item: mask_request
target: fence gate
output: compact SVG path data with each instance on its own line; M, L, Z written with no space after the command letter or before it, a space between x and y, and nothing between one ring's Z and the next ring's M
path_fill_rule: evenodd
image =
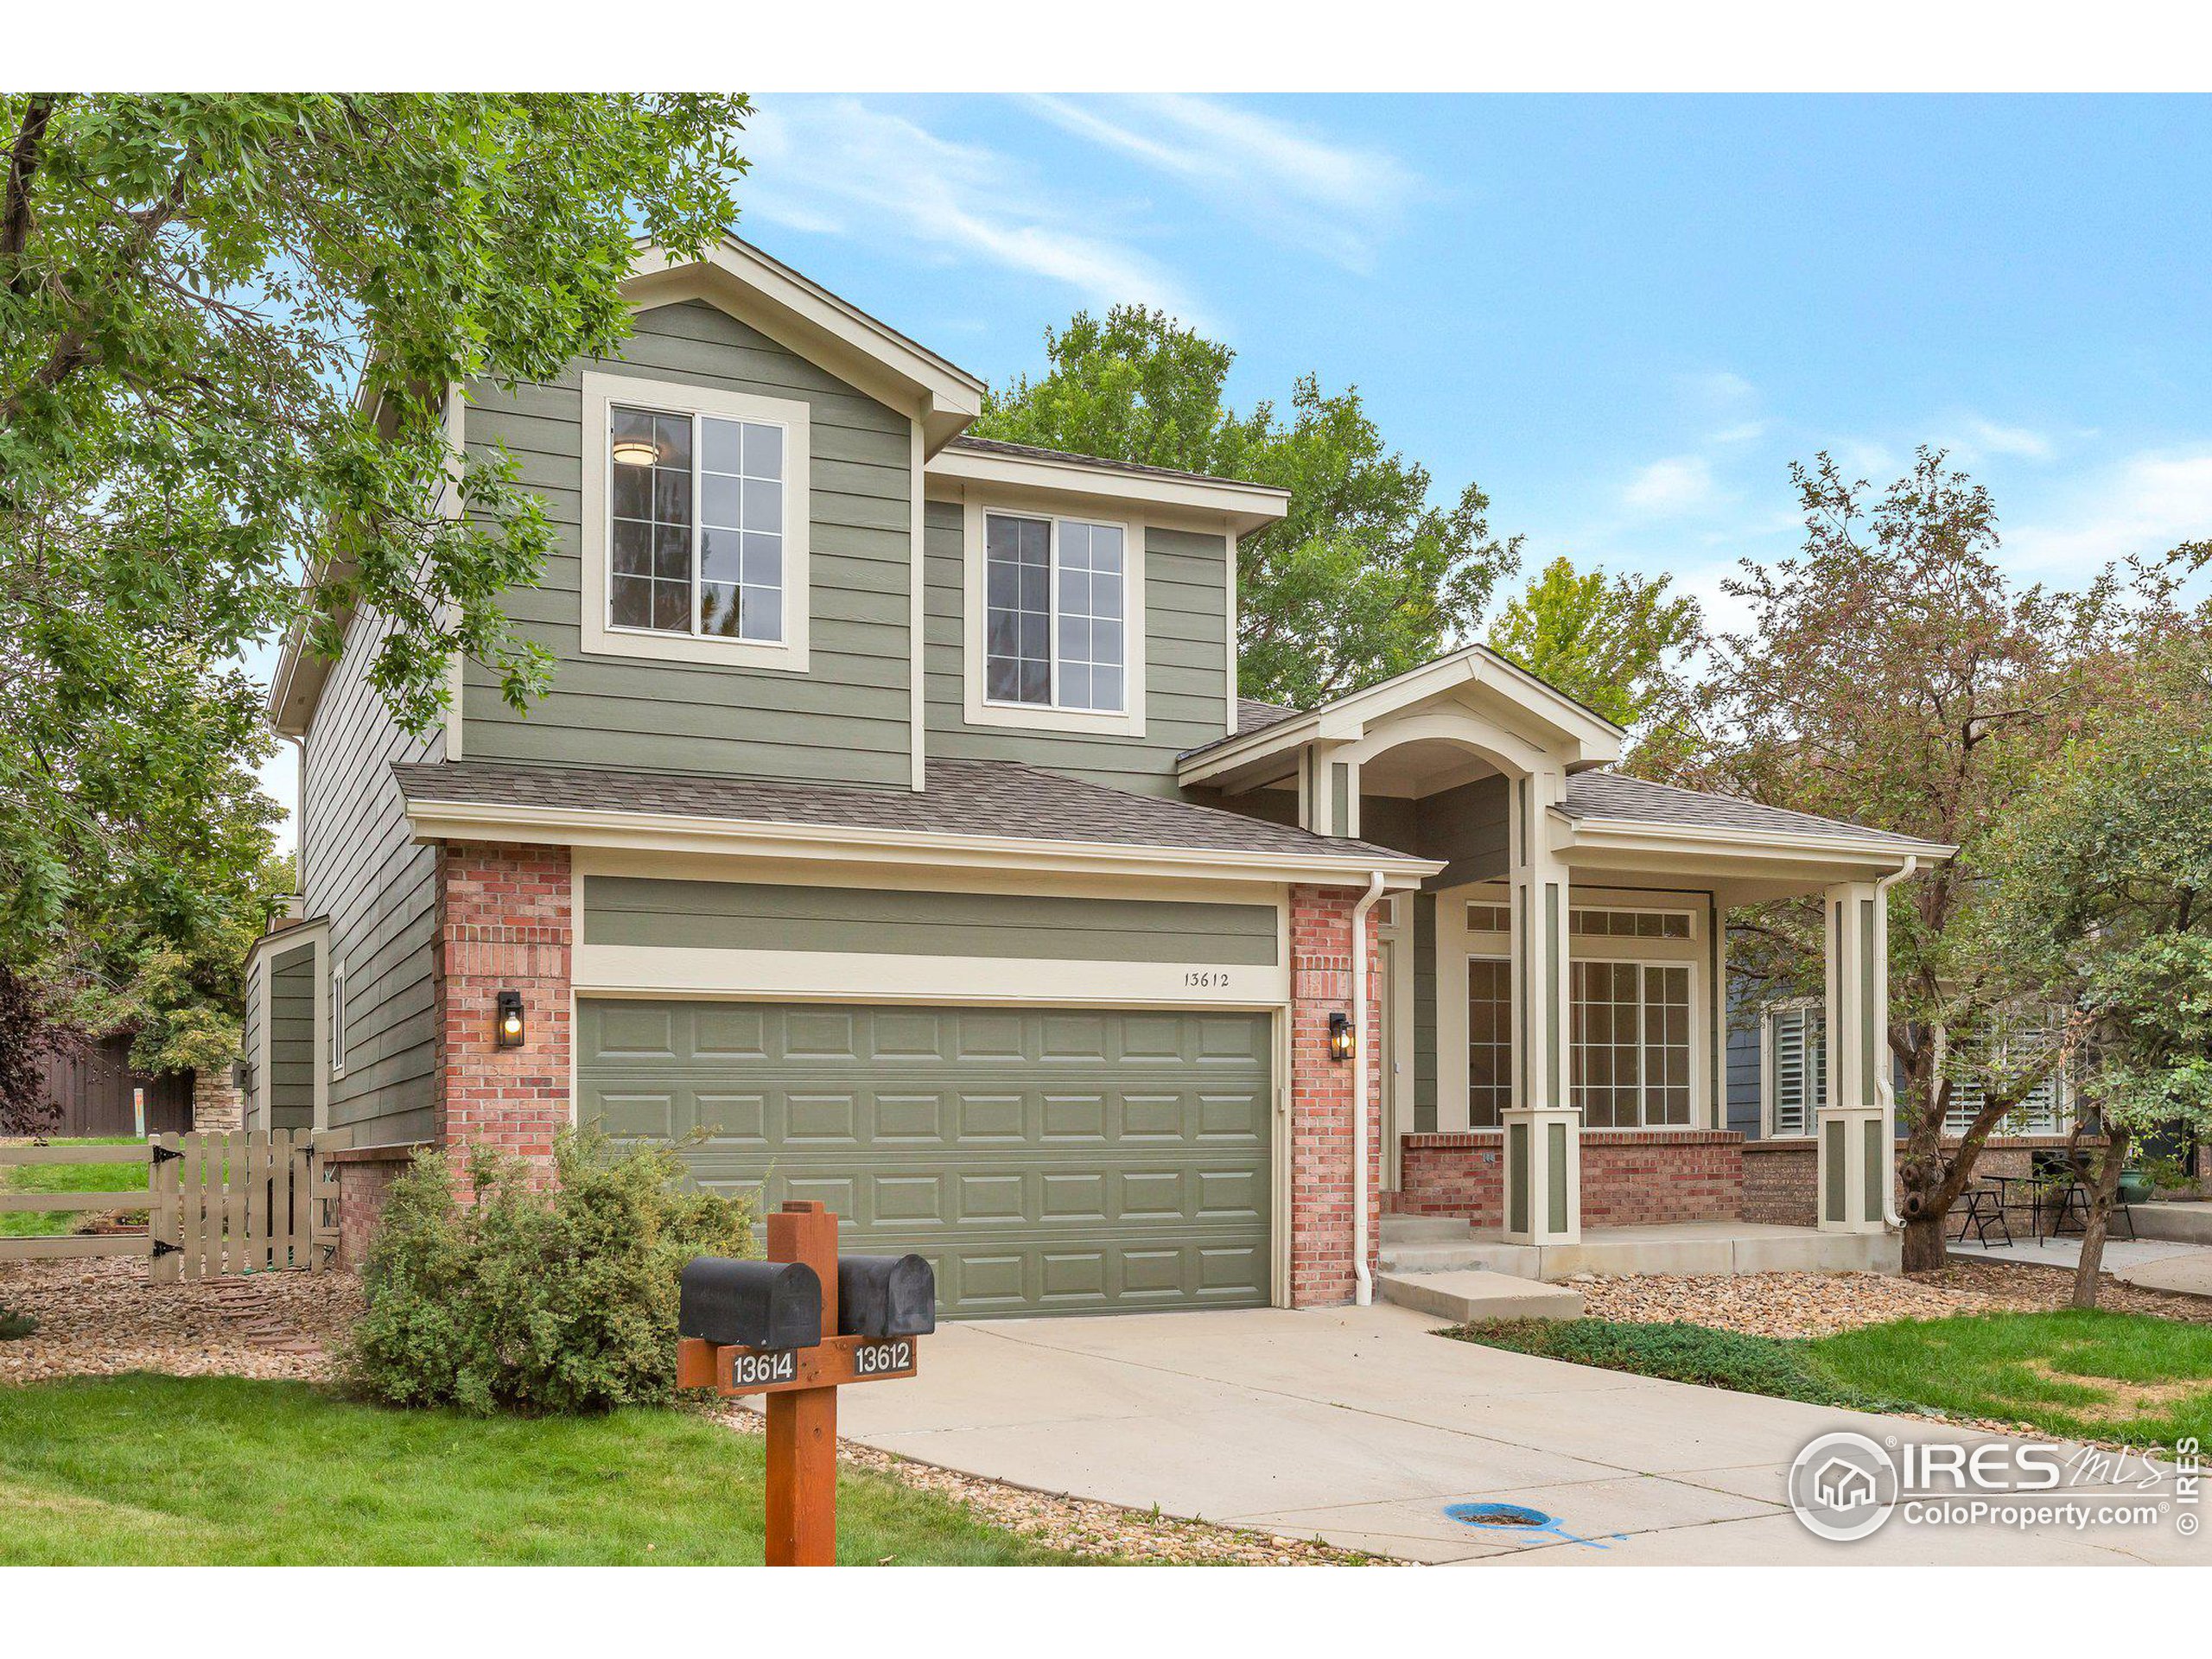
M312 1131L282 1129L162 1135L154 1140L149 1235L155 1281L173 1282L221 1274L295 1268L319 1271L334 1239L324 1225L326 1205L318 1201Z

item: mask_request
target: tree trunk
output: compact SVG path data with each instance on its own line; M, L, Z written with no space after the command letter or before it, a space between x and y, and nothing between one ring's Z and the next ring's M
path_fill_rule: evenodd
M2109 1216L2113 1208L2121 1173L2126 1163L2132 1135L2124 1126L2107 1126L2107 1140L2096 1172L2091 1195L2089 1214L2085 1222L2072 1305L2078 1309L2095 1308Z
M1906 1273L1936 1272L1948 1263L1946 1211L1924 1211L1918 1215L1904 1215L1902 1238L1902 1270Z

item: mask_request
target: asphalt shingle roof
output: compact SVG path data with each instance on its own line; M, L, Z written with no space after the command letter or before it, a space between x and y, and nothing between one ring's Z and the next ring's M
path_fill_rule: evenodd
M994 454L1009 457L1048 460L1104 470L1190 481L1232 484L1252 488L1276 488L1249 481L1004 441L963 435L950 441L946 448L981 454Z
M1843 836L1909 848L1935 845L1926 840L1801 812L1769 807L1743 799L1693 791L1604 771L1590 771L1570 776L1561 811L1569 818L1591 818L1684 824L1783 836Z
M924 791L864 789L817 784L485 761L394 763L393 771L408 801L500 804L938 834L1391 861L1414 856L1353 839L1332 838L1217 809L1112 789L1010 762L931 760Z
M1243 735L1263 730L1297 716L1300 711L1294 708L1255 699L1239 697L1237 707L1238 717L1236 731L1230 735Z

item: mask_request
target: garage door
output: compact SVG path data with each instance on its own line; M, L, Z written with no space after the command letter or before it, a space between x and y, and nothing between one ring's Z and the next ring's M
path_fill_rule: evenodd
M819 1198L846 1219L845 1249L921 1252L936 1264L942 1313L955 1318L1265 1305L1269 1284L1269 1019L1238 1013L825 1006L600 999L580 1003L578 1077L582 1114L622 1138L702 1139L682 1151L696 1179L718 1192L760 1193L767 1207L791 1198Z

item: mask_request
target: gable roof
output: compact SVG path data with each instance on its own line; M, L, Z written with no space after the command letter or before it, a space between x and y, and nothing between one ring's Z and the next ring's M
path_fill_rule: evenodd
M1770 807L1745 799L1689 790L1607 771L1590 771L1568 778L1563 803L1554 810L1571 820L1679 826L1717 831L1744 831L1764 836L1851 841L1946 856L1956 849L1943 843L1802 812Z
M1297 869L1300 865L1399 868L1414 879L1440 868L1435 861L1367 842L1335 837L1170 798L1135 794L1013 762L931 760L925 789L872 789L778 780L486 761L394 763L392 767L412 815L435 817L438 804L461 804L527 816L559 814L684 819L727 826L783 826L856 833L884 843L912 842L918 852L947 839L1236 855Z

